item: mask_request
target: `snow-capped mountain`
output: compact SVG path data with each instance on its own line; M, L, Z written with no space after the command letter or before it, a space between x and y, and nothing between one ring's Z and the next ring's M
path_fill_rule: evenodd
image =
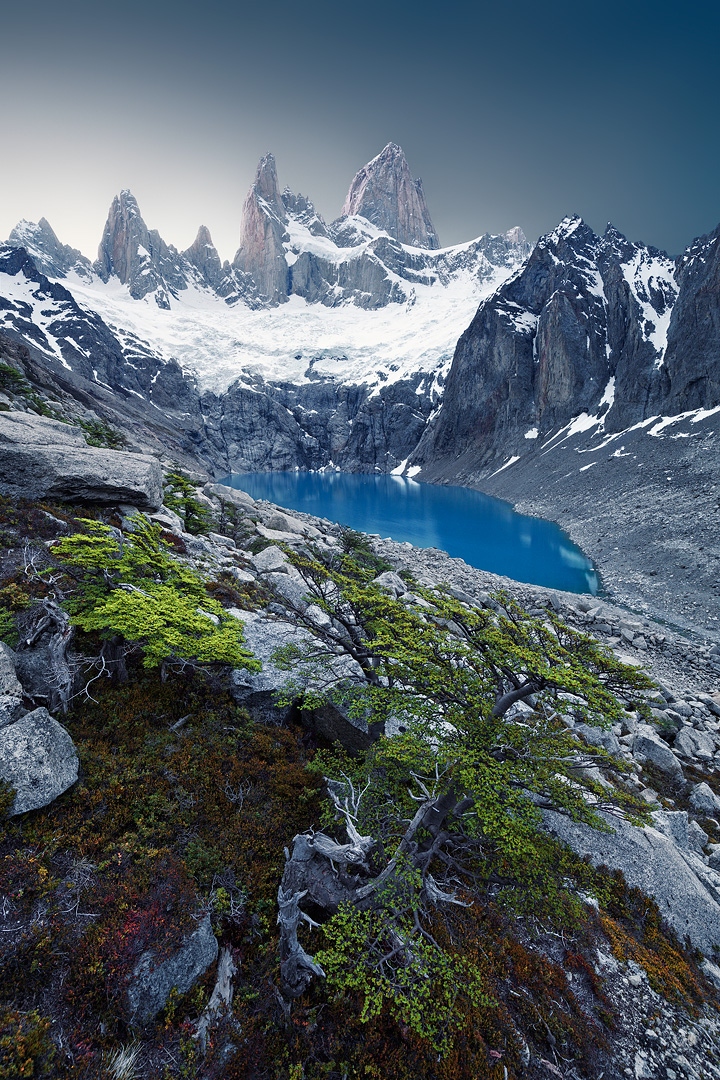
M307 197L280 190L273 155L263 156L243 207L239 246L232 262L222 262L204 226L192 246L181 253L146 226L134 197L126 190L113 200L95 264L59 241L47 222L20 222L0 258L0 328L90 385L119 391L167 417L189 450L201 448L205 463L218 470L339 467L356 471L423 471L423 476L476 482L571 435L612 434L654 418L714 407L720 401L718 284L720 280L718 233L695 242L677 263L658 250L629 241L610 225L600 237L577 217L567 218L531 250L520 229L440 249L419 181L413 180L401 149L391 143L353 179L340 218L327 225Z
M526 264L481 304L472 323L459 340L440 409L412 459L415 464L463 459L465 468L479 474L527 452L570 422L616 432L652 415L684 410L686 403L677 392L677 361L669 345L669 329L685 275L667 255L653 248L630 242L611 225L599 237L579 217L570 217L539 241Z
M273 155L263 156L243 207L239 247L232 262L222 263L207 229L201 226L194 244L182 253L146 226L134 196L125 190L112 201L95 265L59 241L47 222L19 224L9 241L24 246L46 277L65 282L82 304L119 331L140 339L166 360L175 359L205 387L222 393L236 378L301 382L329 378L379 392L383 386L423 374L425 390L437 397L460 330L472 317L479 302L520 265L531 249L519 228L500 236L485 235L463 245L439 250L419 181L413 180L401 149L391 143L354 178L340 219L327 226L306 197L280 190Z

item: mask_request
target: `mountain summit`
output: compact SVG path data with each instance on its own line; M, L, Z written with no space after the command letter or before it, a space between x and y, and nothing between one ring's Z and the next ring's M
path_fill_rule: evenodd
M285 256L285 247L287 215L279 190L275 160L272 154L268 153L259 161L254 181L247 195L242 212L240 244L232 264L234 269L252 276L261 294L274 303L286 298L288 293L288 268Z
M341 212L341 217L357 215L362 216L400 242L412 246L437 250L440 245L426 205L421 179L413 179L403 151L397 144L388 143L381 152L355 175Z

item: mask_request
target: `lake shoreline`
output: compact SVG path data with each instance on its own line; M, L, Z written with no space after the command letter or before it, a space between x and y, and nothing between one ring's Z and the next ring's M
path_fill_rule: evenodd
M469 564L507 579L575 593L597 595L602 584L590 559L562 528L550 520L516 513L508 502L468 486L433 485L392 474L355 474L336 471L315 472L295 470L284 472L233 474L219 478L217 482L244 490L255 499L331 521L368 534L409 543L418 549L433 548L447 551Z

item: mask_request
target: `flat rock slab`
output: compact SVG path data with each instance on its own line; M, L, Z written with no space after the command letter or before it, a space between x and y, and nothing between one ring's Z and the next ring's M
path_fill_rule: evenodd
M112 505L126 501L142 509L157 509L162 503L162 472L159 464L153 457L87 446L81 430L48 418L22 413L0 413L0 493L27 498L55 498L72 502L98 502Z
M206 916L195 931L187 938L180 948L161 960L155 950L147 950L139 958L126 991L126 998L129 1014L135 1023L145 1025L157 1015L166 1004L173 988L180 994L186 993L218 957L218 943L213 933L209 916Z
M720 947L720 904L715 886L702 862L689 846L685 851L676 841L685 842L680 836L673 839L652 827L639 828L621 820L606 818L614 833L603 833L551 811L546 811L543 816L546 828L581 856L587 855L595 866L606 865L623 873L628 885L638 888L657 902L661 915L683 941L687 935L693 945L709 957Z
M72 739L65 728L41 707L0 730L0 777L15 789L16 798L8 814L13 816L46 806L74 784L78 777L78 758Z

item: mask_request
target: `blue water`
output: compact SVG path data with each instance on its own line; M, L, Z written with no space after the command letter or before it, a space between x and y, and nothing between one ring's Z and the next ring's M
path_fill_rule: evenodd
M553 522L516 514L507 503L468 488L425 484L399 477L329 472L269 472L230 475L219 482L246 491L253 497L334 521L365 533L375 533L421 547L437 547L475 567L521 581L572 592L597 593L600 581L590 561Z

